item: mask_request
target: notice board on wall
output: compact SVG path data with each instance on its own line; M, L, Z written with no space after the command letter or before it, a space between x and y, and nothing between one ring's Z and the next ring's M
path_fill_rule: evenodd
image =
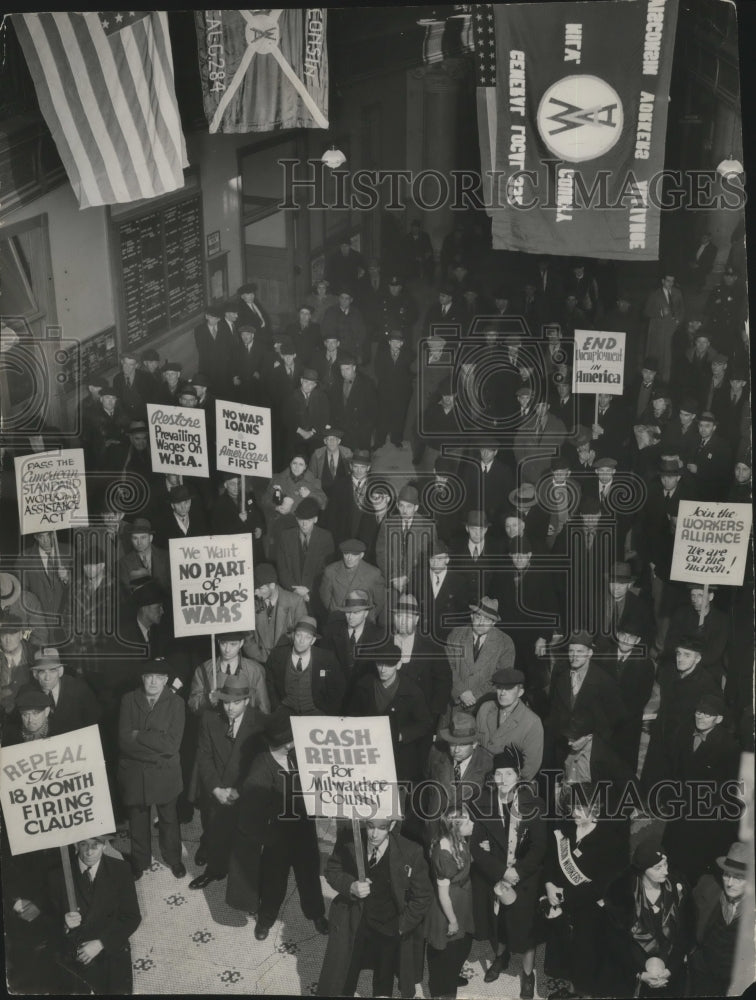
M113 265L119 302L119 338L121 350L144 345L167 332L177 330L201 318L205 303L204 239L202 219L202 196L196 187L191 193L165 199L164 205L146 201L142 210L122 215L111 214L111 238Z

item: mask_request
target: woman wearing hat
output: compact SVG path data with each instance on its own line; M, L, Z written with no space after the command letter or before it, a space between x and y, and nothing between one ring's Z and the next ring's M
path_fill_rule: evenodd
M308 469L307 464L309 457L304 449L299 448L293 453L286 469L273 476L261 502L267 525L267 533L265 539L266 553L269 559L274 555L277 542L281 532L287 528L296 527L296 510L300 502L307 497L312 497L324 510L328 501L319 481Z
M317 324L321 324L326 311L333 306L337 305L338 301L337 297L329 292L330 282L324 278L320 278L313 285L311 294L306 298L305 303L310 309L313 322Z
M683 996L685 987L686 960L691 928L691 900L688 885L670 873L667 856L648 840L638 844L633 853L632 867L609 888L604 899L604 914L606 930L606 951L602 965L600 995L620 997L639 996L670 997Z
M531 1000L534 995L535 922L539 886L547 845L547 831L542 816L546 804L533 794L529 785L521 782L522 758L516 747L510 746L493 757L492 782L479 802L471 846L473 865L472 873L475 938L490 941L495 957L484 977L486 983L494 982L508 966L512 952L522 954L521 998Z
M474 930L472 885L470 877L470 841L474 826L466 805L452 804L440 818L438 833L430 847L431 876L435 886L435 893L425 920L424 931L427 944L427 954L429 973L429 990L432 997L454 1000L459 985L466 985L466 980L461 980L461 971L471 951Z

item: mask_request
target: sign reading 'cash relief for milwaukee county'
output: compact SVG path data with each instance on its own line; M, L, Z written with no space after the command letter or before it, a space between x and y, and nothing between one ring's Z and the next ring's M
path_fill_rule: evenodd
M489 132L496 149L491 166L505 177L491 212L493 248L555 255L584 255L596 258L658 260L661 184L664 161L670 81L678 5L676 0L617 0L598 3L519 3L491 5L491 27L495 28L496 68L496 100Z
M390 723L387 716L358 718L303 716L290 718L302 791L307 812L309 816L367 819L388 819L401 817Z
M749 552L749 539L752 522L752 506L746 503L713 502L683 500L679 502L670 579L690 583L742 586Z
M214 634L219 632L252 630L255 626L252 538L250 533L232 535L200 536L169 540L174 628L176 637Z
M272 463L271 412L269 408L259 407L216 400L216 434L217 466L218 472L229 472L269 478L273 475Z
M49 848L62 847L84 839L115 832L115 826L103 753L98 727L94 725L64 734L0 749L0 801L12 854L17 855Z
M184 475L209 478L208 453L205 414L201 409L158 404L147 404L147 409L152 468L155 473Z
M15 467L21 535L49 531L57 531L76 526L86 526L88 522L85 463L83 449L66 449L15 457Z
M621 332L575 330L574 341L574 354L572 390L574 394L599 394L622 395L624 386L625 348L626 333Z

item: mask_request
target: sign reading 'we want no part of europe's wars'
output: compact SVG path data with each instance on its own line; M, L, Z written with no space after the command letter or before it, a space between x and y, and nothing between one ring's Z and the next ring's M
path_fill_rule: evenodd
M194 476L208 478L209 474L205 412L200 409L158 404L147 404L147 408L152 468L156 473Z
M210 635L220 632L253 630L255 626L252 538L250 533L232 535L202 536L169 540L175 636Z

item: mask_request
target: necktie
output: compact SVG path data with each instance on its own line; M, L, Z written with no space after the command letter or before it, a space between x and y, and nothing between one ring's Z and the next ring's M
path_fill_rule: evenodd
M454 778L455 782L459 782L461 779L461 765L458 763L454 763Z
M694 751L698 749L704 742L704 738L699 732L694 735L693 747Z
M344 402L348 401L351 389L351 382L345 381L343 387L343 396Z
M371 849L369 860L369 866L373 867L377 864L378 858L378 848Z
M51 714L55 712L56 704L52 692L48 693L48 697L51 713Z
M670 498L672 494L671 491L666 491L665 489L664 495L666 499L669 499Z
M89 883L92 884L94 880L95 876L94 870L91 866L86 869L86 875Z
M474 661L477 661L481 647L482 643L482 636L477 636L474 641L473 652L473 657Z
M303 555L307 556L306 555L308 550L308 540L305 536L301 536L300 541L301 546Z
M479 549L477 545L473 545L472 557L473 561L477 561L477 560L479 556Z
M149 709L151 710L153 709L157 699L154 697L148 697L148 700L147 698Z
M435 588L436 590L440 589L441 582L441 578L439 573L435 573L434 576L434 582Z
M233 741L235 737L234 728L234 722L230 722L228 727L226 733L227 738Z
M580 685L580 679L578 671L571 671L570 676L571 689L572 693L573 700L577 695Z
M448 312L449 307L448 305L444 305L443 307L442 305L442 315L445 316Z
M297 770L297 764L295 751L293 747L287 751L287 765L290 772L293 772Z
M330 472L332 477L335 477L336 473L336 458L332 455L329 460Z
M356 651L356 637L355 630L351 629L349 634L350 646L350 654L352 659L354 659Z
M296 671L300 673L304 671L303 670L302 658L300 657L297 658L296 667Z

